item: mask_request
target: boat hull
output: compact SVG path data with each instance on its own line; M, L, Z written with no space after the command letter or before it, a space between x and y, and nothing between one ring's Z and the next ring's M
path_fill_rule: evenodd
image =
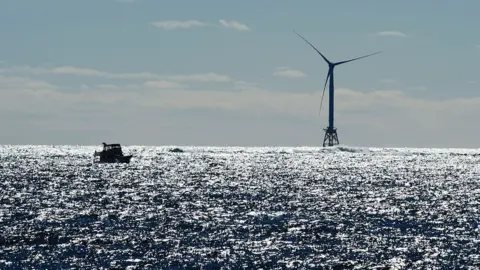
M99 161L99 160L94 161L94 163L130 163L130 161L133 156L134 155L129 155L127 156L121 156L106 160Z

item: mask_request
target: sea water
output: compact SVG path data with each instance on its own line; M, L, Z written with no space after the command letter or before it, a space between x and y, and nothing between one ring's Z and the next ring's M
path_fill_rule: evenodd
M250 148L180 147L184 152L171 152L172 147L127 146L123 153L134 155L130 164L92 164L93 154L100 147L72 146L5 146L0 147L0 269L114 269L287 269L473 269L480 266L480 225L479 221L480 181L480 151L475 149L392 149L343 147L323 148Z

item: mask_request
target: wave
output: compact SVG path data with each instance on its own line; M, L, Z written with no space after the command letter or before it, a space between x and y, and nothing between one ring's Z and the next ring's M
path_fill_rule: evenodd
M309 146L293 147L276 147L272 146L260 147L243 147L235 146L231 147L211 146L180 146L176 145L160 146L136 146L122 146L125 153L130 153L134 155L149 155L176 154L180 153L191 154L253 154L280 155L288 155L301 153L308 154L336 153L341 154L364 154L387 155L398 155L402 156L409 155L426 155L435 154L456 156L459 155L469 155L476 156L480 155L480 149L444 148L388 148L341 145L330 147L313 147ZM100 146L61 145L0 145L0 156L16 154L14 155L54 156L61 158L67 155L75 155L77 156L92 155L95 150L100 150Z

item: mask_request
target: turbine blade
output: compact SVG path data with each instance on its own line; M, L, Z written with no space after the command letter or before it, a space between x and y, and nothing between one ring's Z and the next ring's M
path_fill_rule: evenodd
M338 65L350 62L361 59L362 58L368 57L373 55L381 53L381 51L380 51L378 52L377 52L363 56L348 60L335 63L334 64L334 65Z
M318 52L325 61L329 64L331 64L331 62L316 48L307 40L305 38L295 31L292 31L296 34L312 47L314 50Z
M319 117L321 112L323 100L326 88L327 82L331 74L331 69L329 69L327 76L325 81L324 88L322 95L320 106L319 113Z

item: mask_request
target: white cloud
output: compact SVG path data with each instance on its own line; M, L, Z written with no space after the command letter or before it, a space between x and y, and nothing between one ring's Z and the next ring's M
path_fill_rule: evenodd
M277 70L272 74L275 76L285 77L292 78L297 78L306 77L306 74L301 71L289 68L290 67L279 67L275 69Z
M63 67L58 67L51 69L51 73L58 74L78 75L81 76L97 76L99 77L109 75L93 69L91 69L74 67L72 66L61 66ZM37 72L42 73L42 70Z
M250 31L250 28L246 25L234 20L229 21L221 19L219 22L223 27L228 28L234 29L240 31Z
M56 101L58 101L55 97L59 92L56 86L44 81L21 77L0 76L0 111L4 110L7 111L20 111L39 112L39 107L46 111L50 109L54 110L62 105L61 103L54 107ZM13 113L10 117L14 117Z
M203 136L201 130L185 132L185 126L200 121L204 130L215 129L221 116L229 113L222 125L222 130L229 130L239 124L236 119L227 119L235 115L250 114L241 125L242 129L247 130L253 114L256 118L269 115L278 120L278 124L268 123L263 131L253 137L253 143L269 142L275 132L289 130L295 125L296 128L314 130L326 124L326 114L322 114L320 124L317 117L321 91L310 93L308 91L288 92L264 90L252 83L241 81L234 81L234 86L238 91L220 91L201 89L191 84L189 88L183 88L171 81L152 80L144 84L114 85L120 89L136 89L136 91L121 91L107 87L102 90L96 89L98 86L79 85L77 89L68 87L68 91L45 81L35 80L25 77L0 75L0 119L4 128L0 138L17 138L19 134L25 137L23 144L38 140L41 131L45 138L63 138L77 136L79 140L93 139L98 141L98 133L89 130L101 130L103 136L116 138L122 134L127 123L131 141L142 144L138 138L147 134L152 134L152 142L165 131L161 128L152 126L150 121L158 121L160 126L172 122L177 127L168 127L171 134L191 134L178 143L187 143L198 138L210 138L210 133ZM415 146L425 146L438 145L458 147L477 144L477 139L475 135L480 129L468 123L480 114L480 98L459 98L439 100L412 97L402 91L387 91L383 90L366 92L339 88L336 92L336 117L341 133L343 143L377 143L382 140L387 144L397 144ZM247 143L244 134L233 134L230 141ZM195 118L196 113L203 110L212 111L208 119ZM185 110L181 119L168 116L167 112ZM73 132L67 136L53 132L60 127ZM466 131L461 134L447 132L453 129ZM312 141L320 143L316 133L312 137ZM297 134L291 143L302 139ZM297 123L286 122L285 118L290 118ZM415 127L415 134L411 133L411 127ZM35 130L35 135L28 131ZM261 136L265 141L258 141Z
M208 26L213 27L218 26L214 23L204 22L196 20L187 20L183 21L175 20L171 20L169 21L156 21L151 23L153 26L167 30L186 29L196 27L206 27ZM246 25L234 20L227 20L221 19L219 21L219 25L225 28L233 29L239 31L250 31L250 28Z
M100 84L95 86L98 88L105 89L109 89L113 90L114 89L118 89L119 87L115 85L109 84Z
M410 36L402 32L398 31L381 31L374 34L376 36L390 36L397 37L401 37L405 38Z
M269 91L257 87L253 84L240 81L235 83L240 86L246 86L240 91L216 91L212 90L198 91L198 89L186 89L182 85L166 81L149 81L144 84L146 86L137 85L136 88L145 88L142 92L113 91L108 94L104 91L80 91L63 91L58 87L47 82L25 78L0 76L0 92L2 96L1 100L13 107L21 105L23 101L28 101L32 96L39 97L45 97L45 102L54 104L59 100L63 100L62 104L79 103L86 101L103 103L105 95L110 95L109 100L122 100L136 106L153 106L169 108L219 108L233 110L246 110L250 109L263 110L269 110L274 112L310 116L315 116L321 94L318 90L314 93L298 92L293 93ZM361 92L349 89L336 89L336 110L340 113L355 110L362 110L374 113L378 110L386 108L393 109L403 109L407 111L416 110L436 112L443 110L447 113L452 113L450 108L456 107L460 108L457 112L468 109L480 110L480 98L462 98L447 100L435 100L417 99L410 97L401 91L383 91ZM11 100L11 96L20 96L23 95L21 99L16 100L17 104ZM104 87L108 89L115 89L112 87Z
M234 81L234 88L237 90L261 90L261 88L256 85L258 84L255 83L238 80L239 81Z
M151 79L160 78L160 76L156 74L146 72L132 73L112 73L98 70L94 69L77 67L71 66L63 66L50 68L42 67L38 67L22 66L20 67L13 67L4 69L0 69L0 73L22 73L45 74L70 75L80 76L95 77L100 77L112 79Z
M2 90L14 88L20 88L28 90L33 90L37 88L48 89L52 90L56 88L56 86L46 82L38 80L33 80L28 78L22 77L16 77L4 76L0 75L0 86L2 86Z
M51 68L23 66L21 67L16 67L0 69L0 73L22 73L45 74L70 75L92 77L99 77L109 79L135 79L158 80L188 81L207 82L230 82L231 78L227 75L223 75L211 72L207 73L180 75L161 75L148 72L128 73L114 73L87 68L83 68L71 66L64 66Z
M170 20L172 21L160 21L152 22L152 25L156 27L166 29L166 30L183 29L191 28L194 27L207 26L210 24L196 20L192 20L180 21Z
M226 75L222 75L211 72L209 73L202 74L182 75L174 75L166 76L167 79L178 81L187 81L206 82L230 82L231 78L230 77Z
M145 86L155 88L162 88L171 89L179 88L183 88L187 87L183 85L175 82L171 82L162 80L160 81L148 81L144 83Z
M123 104L127 103L134 107L151 107L169 109L192 109L199 108L233 110L263 110L284 113L290 111L306 115L312 106L305 106L305 102L315 105L311 95L303 94L275 93L256 88L234 92L230 91L218 91L208 90L202 91L186 89L177 84L164 81L150 81L144 84L143 91L130 92L126 91L92 91L91 88L77 91L63 91L52 85L45 82L32 80L27 78L13 77L1 77L0 82L0 98L4 103L1 109L7 109L19 111L23 110L34 112L38 110L47 111L56 104L63 104L65 109L83 106L90 103L97 104ZM298 110L301 106L304 109ZM315 106L311 109L314 111Z

